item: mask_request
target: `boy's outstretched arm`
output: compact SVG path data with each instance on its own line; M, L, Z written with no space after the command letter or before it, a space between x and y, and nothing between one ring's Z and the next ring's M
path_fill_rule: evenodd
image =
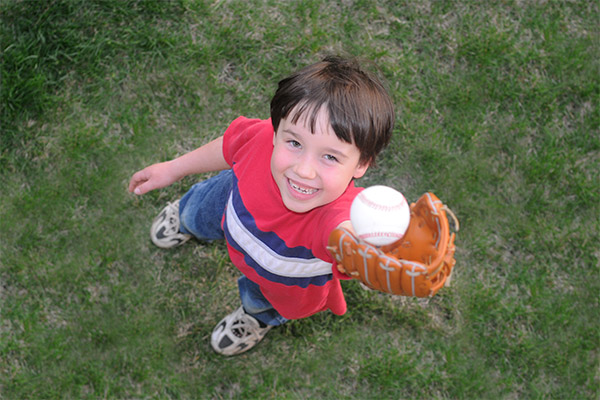
M197 174L206 172L223 170L230 168L224 157L222 147L223 138L222 136L188 153L173 160L151 165L135 173L132 177L129 184L128 190L136 194L141 195L155 189L166 187L188 175Z

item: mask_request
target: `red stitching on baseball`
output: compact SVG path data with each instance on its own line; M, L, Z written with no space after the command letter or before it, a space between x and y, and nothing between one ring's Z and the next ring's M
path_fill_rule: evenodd
M405 235L397 232L367 232L369 233L364 233L359 235L360 238L365 239L375 237L390 237L401 238Z
M364 193L365 192L361 192L358 196L366 205L377 210L388 211L392 211L397 210L402 208L406 202L405 198L403 196L400 203L395 205L388 206L377 203L374 201L368 198Z

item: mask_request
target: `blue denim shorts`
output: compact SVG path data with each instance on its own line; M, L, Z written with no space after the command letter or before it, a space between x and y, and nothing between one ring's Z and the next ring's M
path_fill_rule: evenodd
M180 217L180 229L182 233L190 234L202 241L210 241L224 239L224 234L221 224L224 212L231 192L233 179L232 170L226 170L213 177L196 184L181 198L179 207ZM280 325L288 321L278 313L263 295L259 286L244 276L238 279L240 297L245 311L261 322L268 325Z
M179 211L180 215L180 230L182 233L191 234L199 240L208 241L224 239L224 233L221 227L221 223L229 196L232 189L232 170L226 170L213 177L193 185L189 191L180 199Z

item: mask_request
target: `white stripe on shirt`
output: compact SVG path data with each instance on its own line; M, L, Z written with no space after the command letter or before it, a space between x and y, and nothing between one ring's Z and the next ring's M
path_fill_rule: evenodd
M332 272L332 264L317 258L307 259L288 257L279 254L275 252L264 243L248 231L239 219L234 207L231 194L226 211L226 218L227 228L231 236L240 247L261 266L266 270L276 275L288 277L311 277L329 274Z

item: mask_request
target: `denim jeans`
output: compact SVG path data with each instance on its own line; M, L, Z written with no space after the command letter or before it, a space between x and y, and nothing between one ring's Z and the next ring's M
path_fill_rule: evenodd
M232 170L226 170L213 177L196 184L181 198L179 207L180 219L180 229L182 233L190 234L200 240L209 241L224 239L224 233L221 226L222 219L232 188L233 177ZM258 285L243 276L238 281L240 296L245 311L261 322L268 325L280 325L288 321L279 314L262 294Z

